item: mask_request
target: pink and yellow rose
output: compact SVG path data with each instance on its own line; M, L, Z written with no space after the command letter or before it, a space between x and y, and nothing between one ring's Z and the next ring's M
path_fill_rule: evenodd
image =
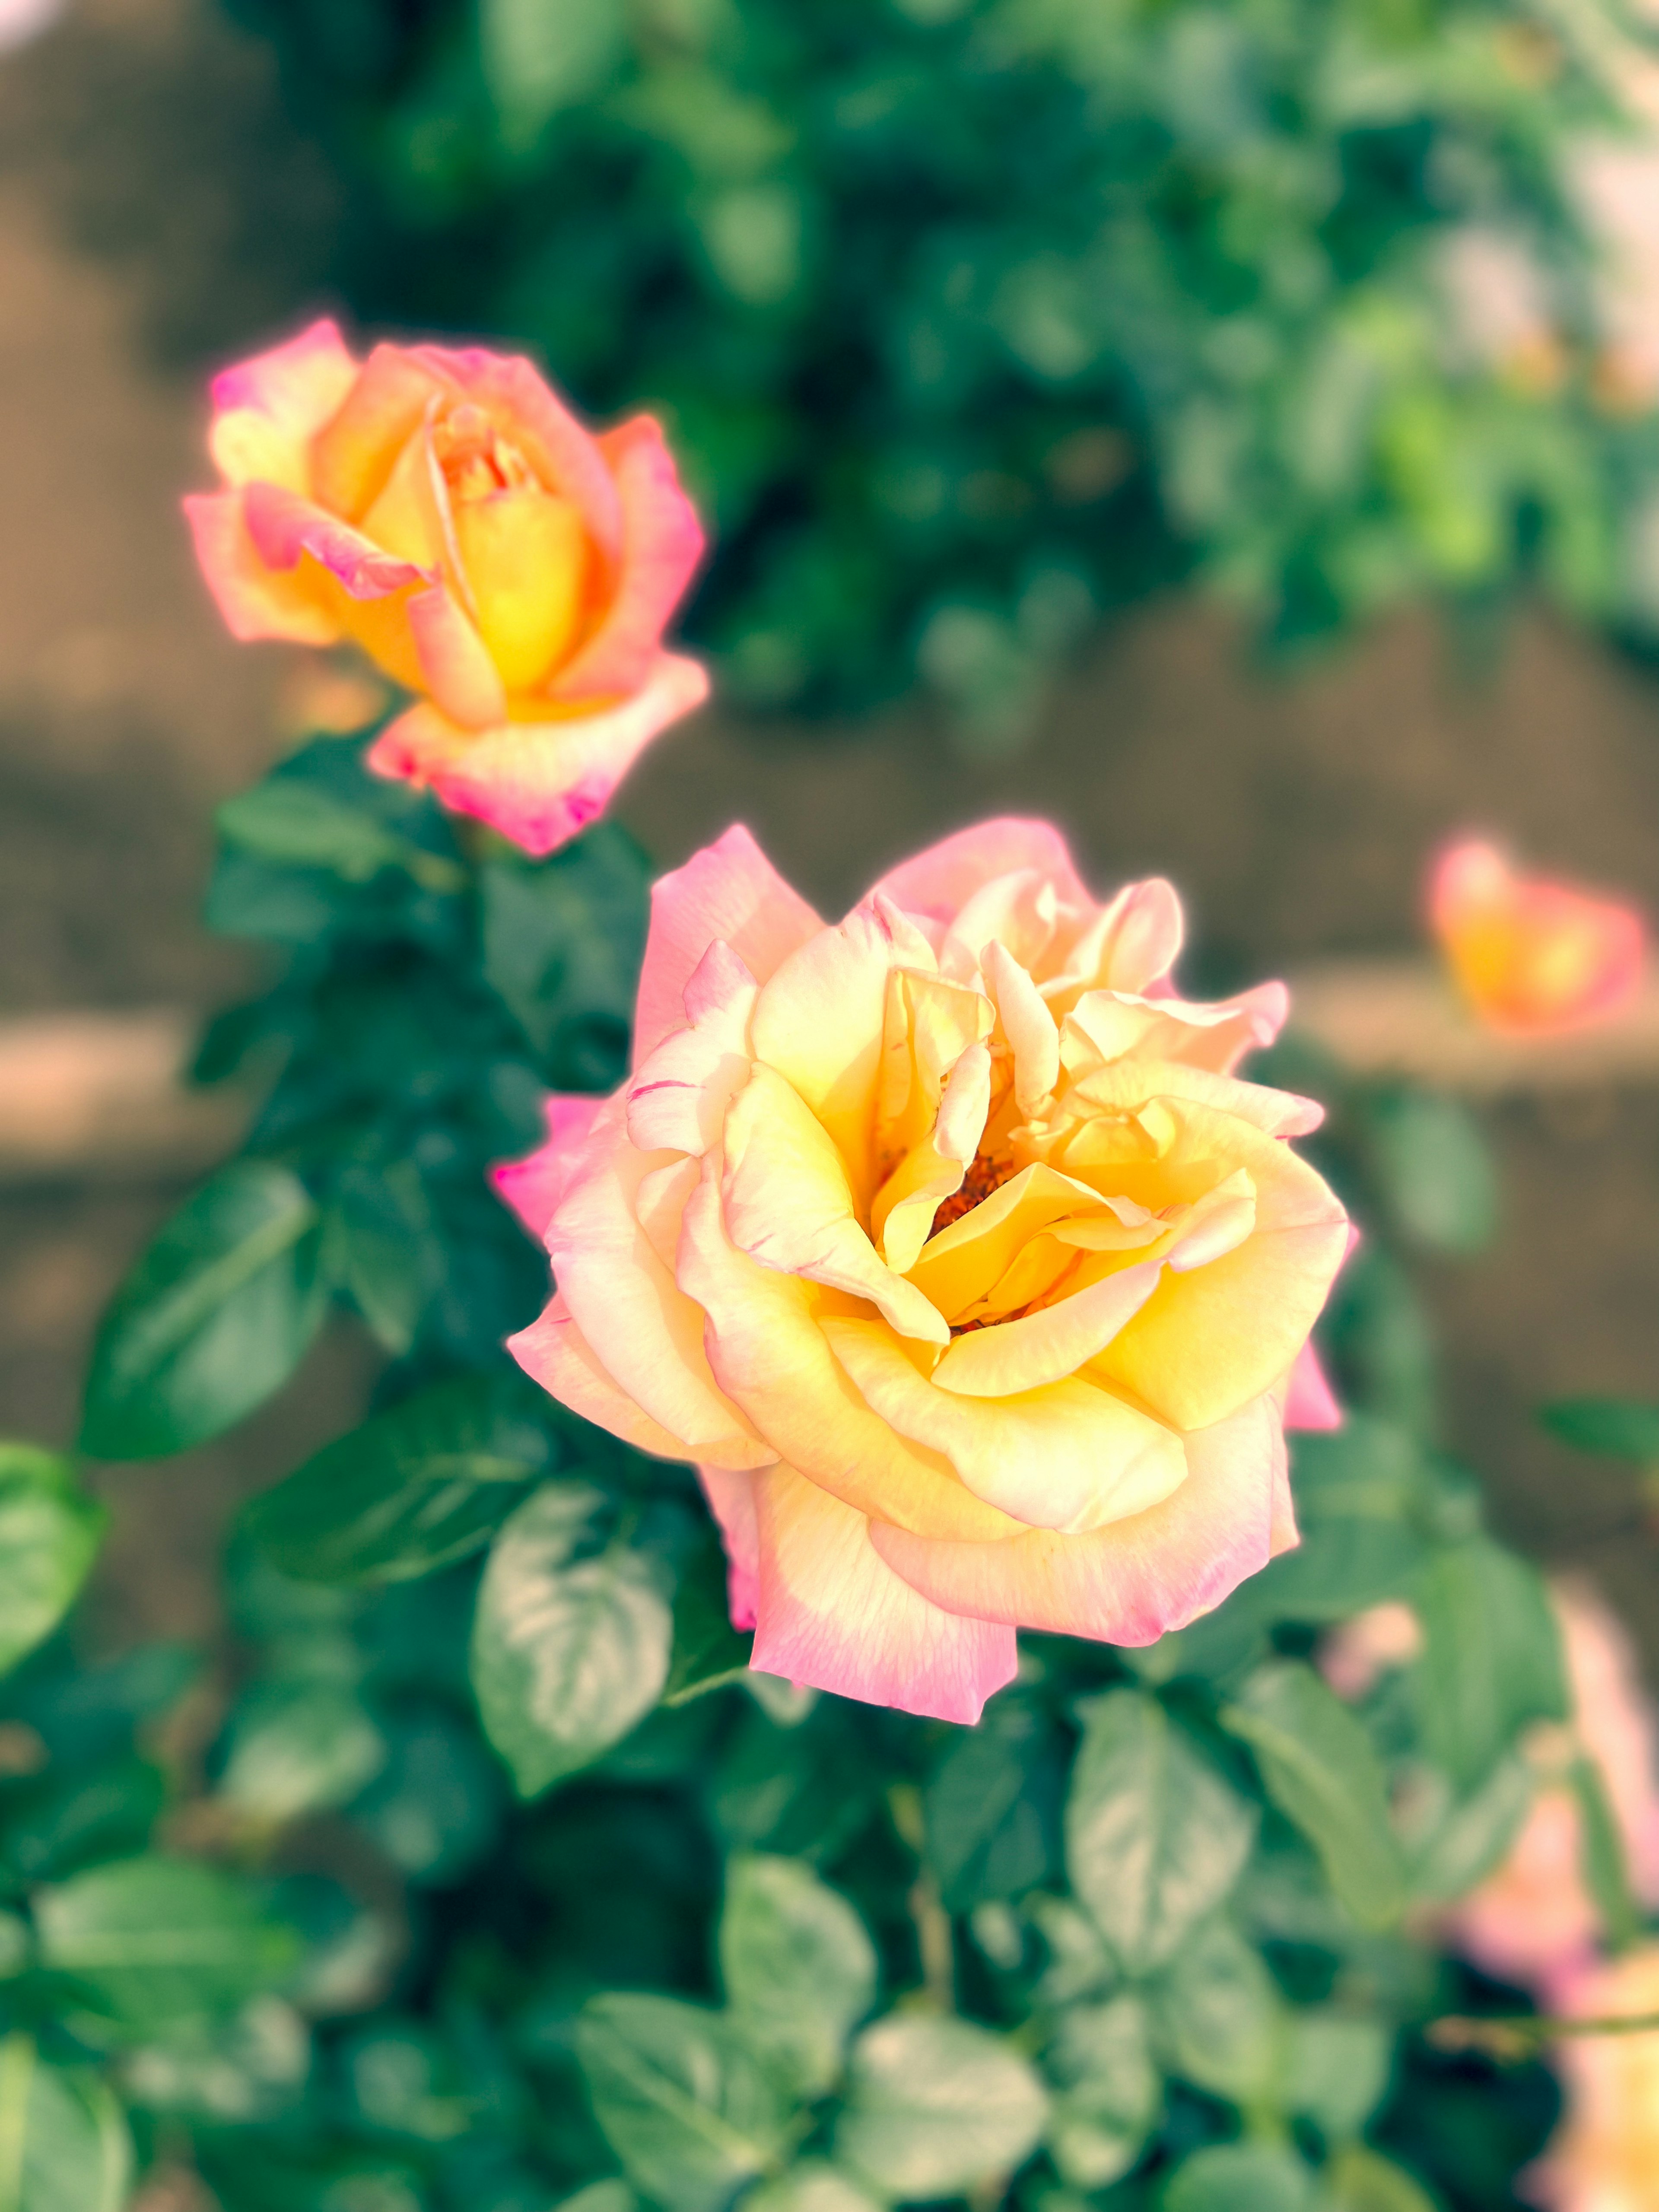
M1428 916L1461 992L1472 1009L1493 1029L1514 1034L1547 1034L1582 1026L1620 1012L1639 988L1646 952L1646 927L1641 911L1626 902L1602 897L1549 878L1520 876L1501 849L1480 839L1464 839L1443 849L1431 866L1428 889Z
M1525 2199L1553 2212L1650 2212L1659 2199L1659 2029L1644 2032L1591 2034L1564 2039L1552 2054L1566 2095L1566 2112L1543 2158L1522 2178ZM1648 1941L1615 1961L1583 1969L1561 1996L1561 2011L1585 2020L1615 2020L1659 2015L1659 1943Z
M349 639L418 700L382 732L368 758L379 772L429 784L452 809L483 818L538 855L553 849L594 817L643 745L707 695L699 665L664 649L663 632L701 556L703 536L654 420L641 416L596 436L580 424L528 362L479 349L380 344L360 364L324 320L287 343L216 378L210 443L225 488L185 500L201 567L228 626L238 638L283 638L320 647Z
M1216 1006L1183 1002L1170 985L1182 916L1168 884L1143 882L1097 905L1047 824L1003 819L959 834L891 872L838 924L824 924L738 828L658 884L637 1005L635 1073L610 1099L554 1099L544 1150L501 1175L501 1188L550 1251L557 1295L512 1347L523 1366L566 1405L647 1451L696 1462L726 1541L733 1620L754 1627L757 1669L908 1711L969 1722L1015 1669L1017 1625L1139 1645L1208 1610L1294 1537L1282 1437L1287 1386L1348 1242L1343 1208L1284 1139L1316 1126L1318 1107L1234 1075L1238 1058L1276 1033L1287 997L1275 983Z

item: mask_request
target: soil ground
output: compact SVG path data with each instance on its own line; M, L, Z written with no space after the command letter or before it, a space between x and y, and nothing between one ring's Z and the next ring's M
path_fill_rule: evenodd
M58 31L0 64L0 1011L171 1001L208 1007L239 986L242 963L196 927L213 802L247 781L275 751L283 654L227 641L194 574L175 502L203 475L201 373L291 324L325 296L338 203L327 166L285 114L266 51L229 29L208 0L83 0ZM1488 678L1461 677L1427 622L1403 622L1291 684L1256 672L1224 621L1174 603L1147 609L1101 640L1017 760L969 763L920 712L850 730L739 726L712 711L660 742L634 776L622 811L665 863L741 817L802 888L831 907L917 841L994 809L1051 813L1067 825L1097 882L1163 871L1181 883L1206 945L1231 968L1267 974L1327 954L1410 947L1424 853L1450 828L1497 828L1550 866L1650 894L1659 878L1659 686L1602 647L1538 616L1521 623ZM1552 1446L1530 1420L1540 1399L1576 1390L1659 1390L1659 1094L1634 1089L1551 1106L1516 1101L1489 1116L1505 1175L1505 1224L1487 1255L1431 1270L1427 1287L1443 1326L1449 1443L1488 1479L1500 1522L1529 1549L1600 1571L1659 1663L1659 1553L1632 1540L1627 1480ZM207 1453L104 1478L118 1527L103 1571L102 1633L202 1632L213 1620L209 1570L232 1504L348 1420L361 1399L362 1355L340 1342L272 1413ZM106 1292L177 1193L105 1186L0 1192L0 1431L66 1439L90 1328Z

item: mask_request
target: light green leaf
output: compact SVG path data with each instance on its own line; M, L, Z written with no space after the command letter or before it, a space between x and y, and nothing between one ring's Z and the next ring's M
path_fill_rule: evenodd
M753 2043L775 2060L803 2095L817 2095L830 2087L839 2073L847 2036L874 2002L878 1960L870 1938L854 1910L799 1859L757 1856L736 1857L730 1863L719 1941L720 1961L729 2005Z
M1138 1997L1126 1996L1103 2005L1074 2005L1064 2012L1045 2055L1045 2069L1055 2091L1046 2140L1063 2180L1086 2191L1103 2187L1118 2179L1134 2164L1158 2117L1161 2101L1161 2076L1152 2056L1146 2006Z
M1434 2202L1408 2172L1365 2145L1352 2144L1341 2148L1325 2169L1317 2212L1437 2212Z
M766 2172L776 2163L788 2131L792 2109L778 2082L730 2021L700 2008L663 1996L624 1993L596 1996L584 2008L577 2029L577 2051L596 2119L630 2178L643 2192L672 2212L719 2212L742 2184Z
M327 871L350 883L364 884L386 867L400 867L426 890L453 894L465 888L466 876L461 866L404 838L368 813L297 775L279 775L224 802L216 812L216 824L224 842L268 861Z
M865 2032L854 2047L844 2106L836 2124L835 2155L882 2192L905 2200L952 2197L1012 2173L1037 2145L1047 2120L1047 2098L1033 2069L997 2037L969 2022L915 2013L888 2017Z
M425 1576L481 1548L511 1511L523 1486L546 1470L551 1452L546 1431L498 1385L470 1377L442 1383L404 1401L315 1454L289 1477L252 1502L244 1516L249 1533L284 1572L307 1579L375 1585Z
M1431 1902L1449 1903L1465 1895L1500 1863L1526 1820L1535 1794L1536 1775L1525 1758L1516 1752L1502 1759L1472 1795L1459 1798L1446 1778L1431 1770L1421 1770L1419 1824L1408 1838L1412 1893Z
M1481 1783L1524 1729L1534 1720L1565 1720L1568 1700L1558 1630L1541 1577L1528 1563L1484 1537L1475 1537L1439 1553L1423 1576L1414 1599L1425 1630L1425 1648L1417 1672L1421 1727L1428 1754L1462 1793Z
M993 1701L977 1728L957 1732L930 1777L924 1795L927 1853L949 1910L961 1912L988 1899L1015 1897L1042 1881L1054 1870L1058 1856L1059 1808L1064 1781L1063 1760L1052 1724L1034 1706L1017 1696L1006 1695Z
M1379 2021L1337 2011L1334 2007L1295 2011L1290 2017L1284 2074L1283 2101L1292 2111L1315 2120L1328 2142L1358 2136L1388 2089L1392 2053L1392 2037Z
M297 1959L297 1942L290 1928L268 1919L250 1885L203 1865L155 1856L97 1868L39 1894L34 1909L43 1966L72 1978L90 2004L121 2025L148 2032L171 2019L229 2010L281 1981Z
M223 1431L261 1404L289 1377L317 1331L325 1305L317 1271L316 1208L296 1176L269 1161L246 1158L221 1170L167 1222L120 1287L97 1333L80 1443L86 1452L108 1459L135 1459L180 1451Z
M383 1734L349 1684L325 1680L258 1682L240 1704L232 1720L220 1790L225 1801L257 1820L278 1823L349 1802L380 1770L387 1756Z
M588 1765L631 1729L655 1705L667 1676L673 1632L666 1572L660 1561L618 1545L579 1558L605 1512L604 1495L582 1485L549 1483L517 1510L495 1541L481 1584L472 1644L472 1677L485 1729L525 1798L538 1796L556 1781Z
M1464 1255L1480 1250L1491 1241L1498 1219L1497 1182L1488 1146L1469 1109L1455 1098L1402 1087L1384 1091L1371 1099L1365 1117L1374 1168L1385 1200L1404 1235L1426 1249Z
M1217 1917L1194 1930L1170 1964L1156 1989L1157 2021L1169 2069L1199 2087L1244 2106L1267 2099L1280 2072L1285 2027L1285 2008L1261 1956L1224 1918Z
M1085 1703L1079 1710L1085 1726L1066 1813L1066 1854L1072 1884L1109 1940L1126 1972L1141 1975L1170 1960L1189 1929L1225 1899L1249 1855L1256 1826L1254 1811L1152 1698L1136 1691L1119 1690Z
M80 1490L71 1463L58 1455L22 1443L0 1443L0 1673L9 1669L57 1627L83 1583L97 1553L107 1519L106 1510Z
M1595 1905L1605 1937L1613 1949L1622 1949L1635 1941L1642 1930L1643 1912L1632 1890L1626 1845L1601 1767L1589 1756L1582 1756L1574 1761L1570 1779L1578 1808L1580 1870L1585 1888Z
M1252 1747L1269 1797L1313 1844L1337 1895L1361 1925L1380 1929L1397 1917L1406 1897L1403 1857L1390 1824L1382 1771L1364 1728L1310 1667L1297 1662L1269 1664L1254 1674L1237 1704L1223 1710L1222 1724Z
M1315 2180L1306 2164L1291 2149L1270 2143L1237 2142L1206 2148L1187 2159L1170 2178L1162 2199L1162 2212L1310 2212Z
M593 96L626 52L626 27L619 0L583 0L580 6L550 4L550 0L480 0L480 36L485 76L501 117L503 139L516 150L526 150L553 115Z
M881 2203L847 2174L821 2160L805 2160L772 2180L764 2182L744 2197L742 2212L881 2212Z
M127 2203L134 2153L126 2122L109 2090L91 2074L72 2074L41 2061L33 2037L16 2032L0 2043L0 2212L118 2212Z
M728 1607L726 1562L720 1542L712 1531L681 1565L673 1602L673 1644L662 1703L673 1707L744 1678L748 1669L753 1639L751 1632L741 1632L732 1627Z

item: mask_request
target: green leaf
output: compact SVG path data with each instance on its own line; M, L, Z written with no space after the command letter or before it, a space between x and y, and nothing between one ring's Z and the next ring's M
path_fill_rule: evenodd
M1414 1600L1425 1630L1425 1648L1416 1672L1422 1733L1429 1755L1464 1793L1485 1779L1525 1727L1537 1720L1566 1720L1569 1706L1559 1633L1542 1579L1529 1564L1485 1538L1478 1537L1439 1553L1422 1578Z
M62 1878L88 1865L144 1850L168 1795L165 1778L157 1766L136 1756L118 1754L99 1761L89 1771L57 1760L27 1783L9 1784L3 1796L4 1817L0 1825L0 1868L24 1886Z
M108 1516L104 1509L81 1492L71 1463L58 1455L22 1443L0 1443L0 1672L8 1671L56 1628L80 1589L97 1553Z
M1659 1465L1659 1407L1631 1401L1582 1397L1556 1401L1541 1408L1539 1417L1543 1427L1563 1441L1583 1451L1624 1458L1644 1467Z
M1374 1096L1364 1115L1376 1179L1395 1221L1407 1239L1431 1251L1468 1255L1486 1247L1495 1231L1498 1217L1497 1182L1488 1146L1474 1116L1460 1101L1443 1095L1408 1089L1392 1089Z
M1271 1801L1314 1844L1337 1896L1362 1926L1381 1929L1396 1919L1406 1899L1403 1857L1389 1821L1384 1777L1369 1738L1360 1723L1311 1668L1298 1662L1271 1663L1254 1674L1237 1703L1222 1711L1222 1725L1251 1746Z
M395 1713L381 1723L388 1755L378 1775L349 1808L352 1822L369 1833L391 1861L414 1881L446 1885L471 1870L489 1850L498 1832L506 1795L499 1768L490 1759L474 1727L464 1724L445 1707L434 1706Z
M1615 1951L1628 1947L1641 1934L1644 1914L1632 1890L1625 1844L1601 1767L1589 1756L1582 1756L1573 1762L1570 1781L1578 1807L1580 1870L1585 1888L1595 1905L1606 1940Z
M462 1559L485 1545L518 1502L518 1492L545 1470L551 1453L547 1431L519 1402L517 1392L479 1377L443 1382L406 1400L318 1452L293 1474L250 1504L244 1518L250 1534L285 1572L307 1579L370 1585L416 1578Z
M1410 1436L1390 1423L1351 1413L1338 1431L1298 1435L1292 1440L1291 1472L1302 1541L1243 1586L1239 1595L1258 1618L1322 1623L1339 1620L1405 1592L1423 1564L1427 1547L1413 1520L1425 1486L1421 1454Z
M655 1705L666 1679L673 1633L665 1570L661 1561L616 1543L591 1556L575 1556L592 1538L606 1504L602 1494L582 1485L550 1483L519 1508L495 1540L480 1589L472 1650L472 1677L486 1733L506 1762L521 1796L532 1797L590 1763L630 1730Z
M1291 2149L1270 2143L1237 2142L1202 2148L1184 2161L1169 2180L1163 2197L1161 2212L1310 2212L1313 2193L1313 2176L1305 2163Z
M380 1164L362 1160L347 1162L334 1176L324 1232L324 1268L349 1294L372 1332L386 1349L398 1358L410 1351L428 1308L441 1291L446 1259L441 1227L419 1169L410 1158L397 1158Z
M595 2118L634 2183L671 2212L719 2212L740 2185L774 2166L787 2137L792 2108L776 2080L728 2020L669 1997L628 1993L600 1996L586 2003L577 2027L577 2051Z
M881 2203L850 2177L823 2160L804 2160L774 2179L763 2182L743 2199L743 2212L881 2212Z
M16 2032L0 2043L0 2212L123 2212L132 2179L133 2150L126 2123L110 2090L90 2074L72 2074L41 2061L33 2037Z
M1047 2140L1061 2179L1077 2189L1090 2191L1107 2186L1130 2171L1156 2123L1161 2103L1161 2075L1152 2057L1146 2005L1137 1996L1123 1996L1103 2005L1073 2005L1064 2011L1045 2055L1045 2068L1054 2090Z
M278 1823L349 1803L380 1770L386 1757L386 1744L380 1729L350 1685L325 1680L258 1682L240 1703L230 1725L219 1793L231 1806L258 1820Z
M1036 1706L1015 1695L994 1699L977 1728L956 1732L923 1792L927 1856L939 1878L947 1910L961 1912L988 1899L1017 1896L1046 1879L1059 1866L1060 1802L1066 1779L1065 1749L1053 1725Z
M626 27L618 0L589 0L579 9L549 8L543 0L481 0L480 35L486 79L501 116L502 137L510 148L523 151L552 115L594 96L626 52Z
M1247 1859L1256 1827L1254 1811L1151 1696L1119 1689L1080 1706L1085 1729L1066 1812L1066 1856L1073 1887L1088 1907L1127 1972L1139 1976L1169 1960L1189 1929L1225 1899Z
M297 1959L297 1946L292 1929L266 1918L255 1892L246 1883L199 1864L148 1856L100 1868L40 1893L34 1911L43 1966L72 1978L88 2002L115 2022L143 2032L169 2020L234 2009L249 1998L279 1984Z
M80 1443L86 1452L108 1459L137 1459L180 1451L224 1431L271 1395L295 1369L320 1323L325 1301L317 1273L316 1208L296 1176L269 1161L246 1158L224 1168L198 1191L158 1234L118 1291L97 1333Z
M225 842L263 860L289 866L324 870L353 884L364 884L386 867L399 867L427 891L453 895L465 889L468 877L462 866L404 838L370 814L295 775L280 774L223 803L216 812L216 825Z
M748 1669L754 1637L732 1627L728 1607L726 1561L720 1540L711 1528L681 1566L673 1603L673 1644L662 1703L674 1707L741 1679Z
M1345 2145L1326 2166L1317 2212L1437 2212L1434 2202L1408 2172L1365 2145Z
M605 1089L620 1076L645 943L649 872L638 848L617 823L598 824L542 864L494 860L481 871L481 890L485 976L517 1022L550 1085L574 1090Z
M1427 1815L1409 1838L1412 1894L1431 1902L1450 1903L1466 1895L1502 1862L1523 1825L1534 1801L1537 1778L1526 1759L1518 1753L1504 1756L1472 1794L1459 1798L1445 1778L1425 1773L1424 1782L1439 1781L1440 1802L1425 1790Z
M866 2031L853 2048L845 2104L835 2124L835 2154L880 2191L902 2199L949 2197L1013 2173L1040 2141L1047 2118L1047 2098L1031 2067L998 2037L966 2021L915 2013L889 2016Z
M874 2002L877 1974L876 1952L857 1912L798 1859L759 1856L734 1857L728 1869L726 1903L720 1929L720 1958L729 2006L755 2045L775 2059L799 2093L811 2097L828 2090L838 2075L847 2037Z
M1169 2069L1212 2094L1247 2107L1262 2102L1279 2078L1285 2028L1285 2008L1261 1956L1226 1919L1218 1917L1195 1929L1170 1963L1156 1988L1157 2022Z
M1328 2142L1357 2136L1382 2100L1389 2086L1392 2050L1391 2033L1377 2021L1337 2011L1334 2007L1295 2011L1290 2017L1282 2101L1292 2111L1314 2120Z

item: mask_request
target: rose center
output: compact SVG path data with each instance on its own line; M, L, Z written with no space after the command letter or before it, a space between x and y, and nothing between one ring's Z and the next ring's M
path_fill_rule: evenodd
M434 425L433 447L453 499L459 503L480 501L504 490L537 486L538 480L522 453L501 434L488 415L481 408L464 404Z
M966 1215L1012 1176L1016 1170L1014 1160L1008 1154L993 1155L981 1152L970 1162L960 1188L941 1202L934 1215L933 1232L935 1236Z

